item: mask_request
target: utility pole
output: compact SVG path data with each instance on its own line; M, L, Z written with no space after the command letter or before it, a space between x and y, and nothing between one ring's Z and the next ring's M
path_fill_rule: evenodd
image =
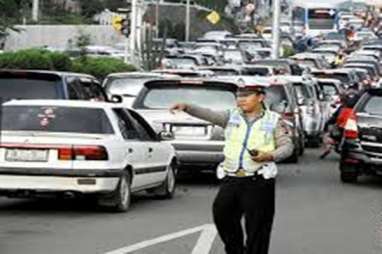
M38 22L39 16L38 18L39 10L39 0L33 0L32 7L32 19L34 22Z
M187 0L186 8L186 12L185 29L185 41L187 42L189 41L190 31L190 0Z
M133 64L135 64L135 53L136 39L137 15L137 0L131 0L131 12L130 21L131 19L130 26L131 24L130 33L130 41L129 45L130 59Z
M280 37L280 0L274 0L272 1L273 5L273 15L272 38L272 59L278 59L279 57Z
M157 0L156 2L155 17L155 24L156 28L155 33L155 37L158 38L159 36L159 1L161 0Z

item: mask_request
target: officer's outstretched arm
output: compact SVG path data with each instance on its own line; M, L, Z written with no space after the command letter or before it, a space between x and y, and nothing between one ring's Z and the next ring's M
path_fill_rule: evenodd
M191 104L179 103L174 105L170 108L170 112L174 113L176 111L183 111L193 116L204 120L225 128L229 119L229 111L219 111L213 110L206 108L201 107Z

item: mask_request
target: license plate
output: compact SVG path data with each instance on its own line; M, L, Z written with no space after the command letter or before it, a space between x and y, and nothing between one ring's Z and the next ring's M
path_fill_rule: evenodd
M7 149L6 152L5 157L6 161L18 161L37 162L46 162L48 159L48 150L36 149Z
M198 127L186 126L173 126L172 129L175 134L175 135L190 136L199 136L206 135L206 128L204 127L196 126Z

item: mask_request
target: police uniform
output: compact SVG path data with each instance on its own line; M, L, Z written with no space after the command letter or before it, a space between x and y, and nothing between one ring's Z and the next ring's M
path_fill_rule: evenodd
M277 168L274 161L260 163L253 160L249 151L255 150L272 154L275 161L280 161L290 156L293 151L293 145L287 127L281 119L279 114L264 108L260 115L252 119L248 119L239 108L228 111L220 112L198 107L194 105L187 105L185 111L191 115L211 122L224 128L225 134L224 160L218 168L224 176L218 193L213 204L213 218L227 254L264 254L268 253L271 232L275 209L275 177L277 173ZM245 220L246 242L244 245L244 235L241 224L243 215Z

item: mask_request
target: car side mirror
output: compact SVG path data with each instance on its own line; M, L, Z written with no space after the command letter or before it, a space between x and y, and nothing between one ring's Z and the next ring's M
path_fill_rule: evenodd
M111 102L116 103L121 103L123 101L123 97L120 95L112 95L111 98Z
M286 101L282 101L282 102L275 104L271 104L270 107L271 110L279 113L284 113L286 109L287 105L287 102Z
M174 134L172 132L168 131L160 131L158 134L158 138L161 140L166 141L173 140L174 138Z
M298 101L297 102L299 106L304 105L306 101L306 99L304 98L298 98Z

